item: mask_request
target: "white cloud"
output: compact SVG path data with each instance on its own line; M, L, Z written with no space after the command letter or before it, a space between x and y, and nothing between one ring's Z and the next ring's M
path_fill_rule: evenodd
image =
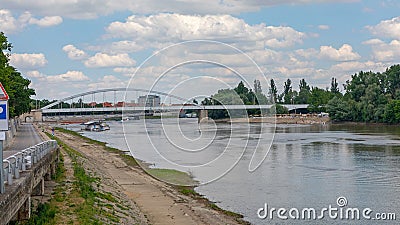
M332 71L343 72L351 74L361 71L383 71L390 65L384 63L369 61L363 62L353 61L351 62L343 62L332 66L331 69Z
M18 18L14 17L11 11L6 9L0 9L0 30L1 30L6 33L14 33L19 31L26 27L26 26L30 24L34 24L41 27L45 27L54 26L59 24L63 21L61 17L59 16L45 17L41 19L34 18L31 14L31 13L27 11L21 14Z
M125 22L112 22L106 29L107 33L106 37L121 38L129 38L140 44L173 42L198 39L209 39L223 41L228 40L232 42L238 43L239 47L242 45L249 45L253 46L259 44L270 47L275 48L289 47L302 42L306 35L290 27L280 26L268 26L264 24L249 25L244 20L233 17L229 15L187 15L162 13L160 14L140 17L136 16L131 16L127 18Z
M44 67L47 63L47 61L44 54L41 53L37 54L30 54L26 53L20 54L13 53L15 54L11 54L10 60L10 64L17 68L18 69L36 69L34 68Z
M36 90L37 98L40 99L46 98L50 99L58 99L63 98L69 96L73 94L80 93L87 89L87 84L90 79L83 72L79 71L67 71L66 73L54 75L47 75L35 70L24 73L32 80L31 87Z
M381 42L377 42L372 45L371 44L373 54L373 58L379 61L386 62L390 62L390 61L394 62L400 60L400 41L396 40L393 40L389 43Z
M26 72L26 75L31 78L43 79L45 76L45 75L36 70L34 71L30 71Z
M95 90L99 89L112 88L116 88L125 87L127 86L127 82L120 79L112 75L105 75L104 77L100 78L95 82L90 82L92 83L88 84L89 89Z
M302 57L306 59L310 59L314 57L318 56L319 52L319 51L313 48L308 48L310 49L299 49L294 51L295 54Z
M0 9L0 30L1 30L6 33L13 33L24 27L26 25L20 20L24 20L22 16L19 20L18 18L14 18L10 10Z
M55 26L60 24L64 21L63 20L60 16L53 16L49 17L47 16L41 19L31 18L29 21L30 24L35 24L41 27L46 27Z
M367 45L377 45L385 43L381 40L379 39L369 39L369 40L362 42L362 44Z
M392 40L389 44L379 39L371 39L366 41L365 41L361 44L370 45L372 49L372 58L379 61L384 62L389 62L396 63L396 61L400 60L400 41L396 40Z
M328 30L331 28L327 25L320 25L317 27L321 30Z
M76 81L83 81L90 80L83 72L79 71L67 71L66 73L57 75L43 77L49 82L59 82Z
M82 50L78 49L73 45L65 45L62 49L63 51L67 53L68 57L73 60L80 60L85 59L89 56Z
M103 53L97 53L96 55L89 58L84 62L85 66L90 68L99 67L106 67L125 66L132 66L136 64L135 60L131 59L128 54L122 54L110 55Z
M245 1L229 0L220 1L210 0L174 0L170 1L148 0L137 0L133 1L119 0L100 0L96 1L90 0L83 0L75 1L71 0L57 1L18 0L2 0L2 7L15 9L21 11L29 10L38 15L51 16L57 15L72 18L95 18L101 15L106 15L121 11L130 11L134 14L151 14L165 12L175 12L187 14L237 14L245 12L258 11L263 7L268 7L278 5L291 4L289 5L298 4L318 3L331 2L353 2L358 0L287 0L283 1L269 0L262 1L258 0L249 0Z
M320 48L320 52L319 54L320 58L324 58L329 60L338 61L348 61L357 60L361 58L361 57L358 53L354 52L352 46L348 45L349 44L344 44L343 46L338 49L336 49L331 46L321 46Z
M395 17L389 20L384 20L382 21L378 24L374 26L367 26L366 28L373 34L380 37L384 37L391 38L399 40L400 38L400 17Z
M90 50L95 51L99 51L112 54L126 53L130 53L137 52L146 48L145 47L144 45L140 45L136 42L127 40L123 40L123 41L112 42L111 44L100 45L96 46L91 46L87 48Z

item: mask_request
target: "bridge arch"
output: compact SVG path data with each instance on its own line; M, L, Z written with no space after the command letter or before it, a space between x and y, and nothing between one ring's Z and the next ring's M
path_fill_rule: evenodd
M73 95L59 100L55 102L45 106L41 108L41 110L45 109L49 109L59 104L67 101L72 99L98 93L112 92L119 91L137 91L144 92L166 96L180 100L184 102L187 102L191 100L187 99L174 95L163 92L151 90L136 88L109 88L107 89L102 89L91 91L89 91Z

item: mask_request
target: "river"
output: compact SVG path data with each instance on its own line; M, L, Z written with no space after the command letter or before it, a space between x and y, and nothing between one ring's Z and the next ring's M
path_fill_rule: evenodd
M242 214L253 224L375 224L379 221L371 219L377 217L376 213L395 213L396 217L400 217L400 128L395 126L371 125L287 125L277 124L271 148L266 158L258 169L250 173L248 167L253 152L246 150L240 160L233 169L219 179L197 187L196 191L202 194L222 208ZM166 126L161 129L159 120L132 121L123 124L119 122L110 122L111 131L101 132L81 132L87 137L106 142L111 146L126 151L130 148L139 148L144 150L134 152L135 157L161 168L175 168L170 163L166 163L162 155L169 159L174 159L173 163L184 164L189 167L200 161L208 162L221 154L229 141L232 152L236 152L226 164L231 164L242 151L240 146L236 144L245 142L241 128L246 125L235 124L234 129L226 124L219 124L204 128L200 135L196 119L179 119L179 129L165 129L177 122L172 119L167 121ZM181 145L186 145L179 139L183 134L195 142L209 142L211 139L213 144L207 145L212 150L205 153L195 160L182 157L182 152L175 152L165 147L165 152L157 152L145 149L155 148L160 149L172 142L177 142ZM370 208L372 212L366 215L372 218L368 219L360 214L360 220L340 218L340 209L345 210L349 208L358 208L361 214L363 209ZM314 220L290 219L291 215L296 216L295 210L289 211L297 208L301 217L303 208L315 208L317 217L323 214L324 218ZM271 220L269 213L265 219L260 218L265 214L265 210L258 210L267 204L268 211L272 208L283 208L287 210L284 215L289 219L280 219L275 211ZM208 181L216 176L208 176L209 172L189 170L200 181ZM258 135L264 129L256 129L262 124L252 124L248 131L252 135ZM327 211L320 213L323 208L330 207L337 208L338 215L330 217ZM338 206L337 199L345 196L347 205ZM398 224L400 218L395 221L386 221L386 224ZM152 146L146 142L150 136ZM163 135L164 130L168 130L168 136ZM126 132L128 142L125 141L124 132ZM197 134L202 137L196 140ZM76 125L69 128L76 129ZM267 125L270 129L273 125Z

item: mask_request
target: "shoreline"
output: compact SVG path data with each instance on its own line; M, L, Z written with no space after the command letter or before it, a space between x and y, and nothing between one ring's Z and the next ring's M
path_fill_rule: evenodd
M331 122L329 117L310 117L298 115L294 116L287 116L265 117L259 117L239 118L225 119L221 119L213 120L217 123L260 123L281 124L304 124L302 125L309 124L324 124L331 123Z
M131 156L118 149L106 146L106 143L88 138L74 131L67 130L62 128L56 128L56 138L60 139L64 144L78 152L88 159L93 160L99 160L95 157L102 157L111 162L105 162L109 170L104 171L104 168L90 168L87 170L99 170L110 174L105 178L114 180L122 186L122 191L138 206L148 221L143 224L165 224L168 220L174 224L251 224L244 220L242 215L219 208L217 205L198 193L194 190L195 186L188 187L176 185L167 184L156 179L151 175L140 167L135 159ZM171 170L157 169L168 175L174 174L174 179L177 173L180 180L189 178L193 180L189 175L183 176L183 172L178 172ZM148 189L136 188L142 186L135 183L142 179L143 184L148 185ZM161 212L172 214L167 219L160 216ZM123 180L122 173L126 174L128 179ZM154 206L154 202L163 205L163 207ZM135 180L132 184L125 184L130 180ZM100 149L103 154L95 155ZM148 193L150 188L153 193ZM138 196L138 191L143 193ZM49 128L42 128L48 131ZM154 212L154 207L158 210ZM142 165L144 164L139 160Z

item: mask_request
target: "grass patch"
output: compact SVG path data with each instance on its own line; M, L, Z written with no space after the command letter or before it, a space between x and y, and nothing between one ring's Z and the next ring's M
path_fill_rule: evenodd
M103 193L95 189L94 187L99 186L100 178L93 176L87 172L81 163L81 159L85 157L79 152L67 145L57 137L46 132L46 135L50 137L51 139L56 140L72 160L75 180L74 183L74 190L72 190L69 196L66 195L62 187L56 191L54 199L56 202L73 201L71 198L78 197L82 198L83 202L76 204L73 202L69 202L68 205L73 214L77 216L78 222L81 224L107 224L110 222L119 223L119 218L105 211L101 206L106 205L108 210L114 212L114 208L112 204L100 204L101 199L114 203L119 202L111 193L107 192ZM68 131L63 128L61 132ZM76 135L75 133L68 132L71 134ZM67 214L70 212L65 212L63 213ZM105 223L103 220L109 221Z
M180 193L184 194L184 195L196 198L202 197L202 195L201 195L195 191L193 187L183 186L176 186L176 187Z
M187 173L171 169L147 168L146 170L149 174L158 179L177 185L195 185L196 183L191 176Z
M29 220L22 224L29 225L41 225L56 224L55 221L55 217L57 210L54 205L52 205L48 203L39 203L39 204L36 211L32 214Z

